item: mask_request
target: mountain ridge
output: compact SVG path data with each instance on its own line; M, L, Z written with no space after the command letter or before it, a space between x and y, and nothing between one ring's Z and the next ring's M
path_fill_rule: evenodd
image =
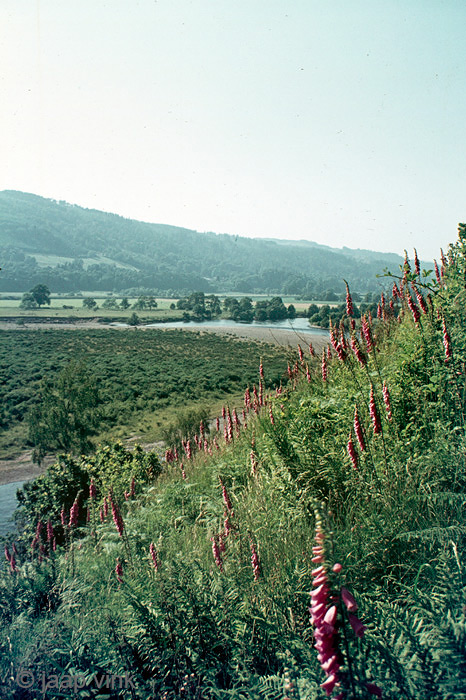
M4 263L0 291L21 291L45 276L57 291L81 291L86 289L120 291L129 288L145 288L157 291L182 293L195 290L209 292L220 290L245 293L267 293L300 294L310 297L326 289L343 291L343 277L361 292L379 287L375 277L384 267L402 263L402 258L392 253L334 248L306 240L292 241L278 239L248 238L226 233L202 232L167 224L150 223L126 218L119 215L13 190L5 190L0 193L0 254ZM66 262L47 265L36 260L34 256L64 258ZM83 259L96 260L96 264L83 265Z

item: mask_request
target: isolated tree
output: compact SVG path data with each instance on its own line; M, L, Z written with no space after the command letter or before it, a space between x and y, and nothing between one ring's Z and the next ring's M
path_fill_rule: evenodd
M120 303L120 307L125 310L129 308L130 305L127 297L123 297Z
M144 310L147 306L147 297L145 296L140 296L132 306L133 309L140 310Z
M295 319L296 317L296 309L294 305L292 304L290 304L287 309L287 315L289 319Z
M133 313L128 321L129 325L136 327L136 326L140 325L140 319L138 315L134 312Z
M146 301L147 306L151 311L153 308L157 308L158 305L157 302L153 296L149 296Z
M105 300L102 304L102 308L105 309L116 309L118 306L116 299L110 297L110 298L105 299Z
M83 300L83 307L88 309L91 310L96 308L97 306L97 302L92 298L88 297Z
M50 291L47 286L42 284L37 284L34 288L30 290L30 294L31 294L39 307L45 304L50 306Z
M91 446L90 437L99 423L99 414L98 410L99 398L95 380L82 362L72 362L63 369L54 382L44 379L39 390L40 403L30 410L27 420L29 429L28 437L33 446L33 460L40 464L47 451L73 451L81 453L88 451Z
M39 306L38 305L34 297L31 292L26 292L28 293L24 293L20 304L20 308L23 309L28 310L35 309Z

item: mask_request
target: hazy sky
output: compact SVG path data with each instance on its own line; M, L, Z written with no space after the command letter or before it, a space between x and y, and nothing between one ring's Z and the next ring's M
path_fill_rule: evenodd
M460 0L0 0L0 189L16 189L148 221L184 226L194 229L259 237L302 238L330 245L398 252L416 246L422 258L438 256L438 249L455 240L457 222L466 220L466 1Z

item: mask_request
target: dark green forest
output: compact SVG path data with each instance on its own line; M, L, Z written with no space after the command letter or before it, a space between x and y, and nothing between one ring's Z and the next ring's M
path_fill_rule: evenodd
M293 242L267 239L253 239L224 234L204 233L169 225L145 223L102 212L15 191L2 191L0 195L0 254L3 269L0 281L0 291L23 292L40 283L46 284L53 293L85 290L122 292L143 290L160 295L185 295L195 291L210 293L224 292L299 295L306 299L322 299L330 291L344 293L343 278L347 280L355 292L364 293L378 289L376 277L385 267L394 268L402 261L398 256L361 250L337 249L298 240ZM304 234L296 231L296 239Z

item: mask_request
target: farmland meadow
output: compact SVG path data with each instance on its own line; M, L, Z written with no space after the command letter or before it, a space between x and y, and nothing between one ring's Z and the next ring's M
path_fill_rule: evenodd
M85 330L2 331L2 370L8 380L0 419L25 440L24 417L36 406L46 375L57 377L73 354L100 393L101 443L85 453L61 454L40 477L23 486L16 515L17 531L6 538L4 564L0 570L0 696L15 698L131 698L173 700L292 700L355 699L457 700L466 699L466 574L465 569L466 445L465 434L466 292L466 225L460 223L458 237L430 272L421 270L416 250L394 275L386 276L376 314L357 315L349 286L341 322L331 324L328 344L322 352L302 343L290 350L194 332ZM151 436L158 410L169 408L163 454L121 443L120 422ZM14 379L26 371L27 382Z

